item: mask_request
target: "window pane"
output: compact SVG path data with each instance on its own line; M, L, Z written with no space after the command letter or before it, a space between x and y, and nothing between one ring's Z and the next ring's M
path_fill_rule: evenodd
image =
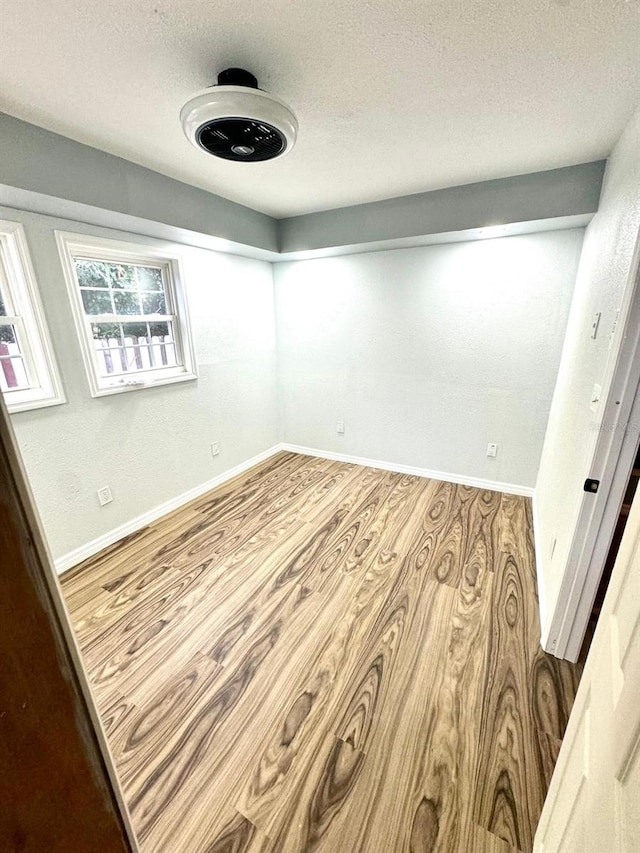
M84 310L86 315L113 314L120 316L139 315L167 314L167 303L162 273L162 269L158 267L84 259L76 259L76 266Z
M136 267L137 271L138 285L141 290L146 290L163 291L163 285L161 269L152 267L145 267L139 266Z
M127 369L128 372L133 372L141 370L148 370L154 366L151 357L150 350L148 345L147 329L145 328L143 334L135 334L136 331L143 331L137 328L129 328L124 330L125 353Z
M109 274L107 264L101 261L88 260L84 259L76 259L75 263L79 283L81 287L103 287L105 288L109 286Z
M0 291L0 316L6 316L7 314L6 307L4 301L4 300L1 288Z
M3 357L1 353L4 345L0 344L0 390L5 391L23 389L29 388L30 385L23 357L13 357L9 358Z
M0 384L3 391L28 388L30 385L25 363L20 348L14 325L0 325Z
M98 324L94 323L91 328L94 340L99 340L119 337L121 333L120 323L102 323Z
M165 298L163 293L155 293L142 296L142 314L166 314L167 312Z
M136 292L124 291L113 291L115 311L116 314L132 315L141 314L140 298Z
M152 338L152 346L151 348L154 360L157 367L168 367L177 365L176 349L174 343L165 343L163 338Z
M116 288L121 288L136 289L135 273L135 269L132 265L124 264L110 264L109 268L111 279L111 287Z
M101 323L91 325L97 357L99 374L103 377L114 376L142 371L175 366L179 365L171 322L157 323Z
M162 323L150 323L150 332L153 337L159 337L173 340L172 333L172 324L167 322Z
M111 314L113 311L111 300L110 292L103 290L90 290L82 289L81 292L84 309L86 314Z
M15 330L14 326L10 325L6 325L2 324L4 325L0 325L0 344L4 343L7 344L17 344ZM9 354L7 353L2 353L0 350L0 354Z
M122 323L123 336L131 338L145 338L149 337L149 327L147 323Z

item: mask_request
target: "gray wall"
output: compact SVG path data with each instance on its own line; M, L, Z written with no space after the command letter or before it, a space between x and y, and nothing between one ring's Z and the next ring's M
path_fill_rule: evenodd
M438 236L446 240L458 239L459 232L495 224L529 223L532 230L584 217L587 221L596 212L604 165L601 161L416 194L276 221L271 217L143 167L0 112L0 204L147 234L155 224L154 236L202 245L197 235L231 242L235 251L276 261L279 253L357 247L364 252L378 243Z
M35 126L0 112L0 185L145 219L273 251L278 247L277 222L271 217L211 193L172 179L151 170Z
M589 408L594 382L606 387L606 370L611 329L630 275L631 264L640 226L640 110L631 120L608 161L599 210L587 229L572 308L536 488L539 529L540 592L546 603L547 620L553 612L564 573L582 496L583 481L590 473L594 418ZM602 312L599 337L593 341L590 333L593 313ZM551 550L554 537L557 541L552 559Z
M284 253L329 247L346 246L425 235L446 234L493 225L544 221L579 215L593 215L597 209L605 162L598 161L569 167L476 183L284 219L279 222L280 251Z
M68 403L11 417L52 552L56 559L273 446L278 440L272 274L268 263L187 247L177 247L183 256L199 380L94 399L90 397L54 237L53 228L123 239L122 233L0 207L1 218L23 222ZM115 501L102 509L97 503L96 488L111 485ZM219 440L222 452L215 459L210 454L210 443ZM128 234L127 241L151 243L155 241Z
M582 242L582 229L472 242L287 263L275 265L278 362L283 440L298 445L532 488L535 482ZM499 443L497 459L486 458L487 442ZM337 420L346 421L345 435L338 436L335 429Z

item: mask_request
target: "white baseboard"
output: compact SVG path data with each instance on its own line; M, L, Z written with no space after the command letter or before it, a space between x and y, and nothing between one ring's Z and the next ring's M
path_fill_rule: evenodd
M538 593L541 635L541 645L544 650L546 639L545 633L547 612L546 596L546 592L543 569L543 547L537 502L537 494L534 489L532 501L533 528L536 572Z
M361 465L374 468L402 473L484 489L528 497L533 497L534 491L533 487L476 478L427 469L396 463L392 463L344 454L314 449L287 443L280 444L281 450L332 460Z
M182 494L163 503L76 549L55 560L54 563L57 573L61 574L84 560L125 537L137 531L166 514L186 504L225 482L232 479L260 462L281 451L281 445L276 445Z
M137 531L166 514L177 509L279 452L284 451L349 463L465 485L485 489L530 497L534 495L534 490L529 487L469 477L405 465L319 450L282 442L182 494L163 503L59 558L54 561L56 571L61 574L76 565L123 538Z

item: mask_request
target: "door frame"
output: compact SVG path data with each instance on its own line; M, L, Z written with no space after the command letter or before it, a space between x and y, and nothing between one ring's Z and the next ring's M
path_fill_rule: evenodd
M578 659L635 457L640 437L640 233L639 229L628 277L606 364L602 395L598 410L599 429L595 433L588 455L590 461L584 472L584 477L599 480L598 492L593 494L584 491L570 545L569 553L555 608L542 636L542 647L549 653L574 662ZM574 486L582 489L582 481Z
M110 790L111 798L119 814L132 853L140 853L140 850L102 722L86 671L77 640L73 631L69 614L30 485L10 418L3 398L0 393L0 443L5 451L20 503L24 512L31 546L38 557L33 562L33 571L38 573L43 584L48 593L69 657L68 663L71 667L88 713L88 722L94 731L97 745L106 773L101 782Z

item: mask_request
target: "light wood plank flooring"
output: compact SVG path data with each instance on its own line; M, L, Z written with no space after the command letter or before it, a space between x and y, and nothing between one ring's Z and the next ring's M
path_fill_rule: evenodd
M544 654L540 648L530 510L527 499L284 452L115 545L63 576L63 586L143 853L528 853L578 683L577 669Z

